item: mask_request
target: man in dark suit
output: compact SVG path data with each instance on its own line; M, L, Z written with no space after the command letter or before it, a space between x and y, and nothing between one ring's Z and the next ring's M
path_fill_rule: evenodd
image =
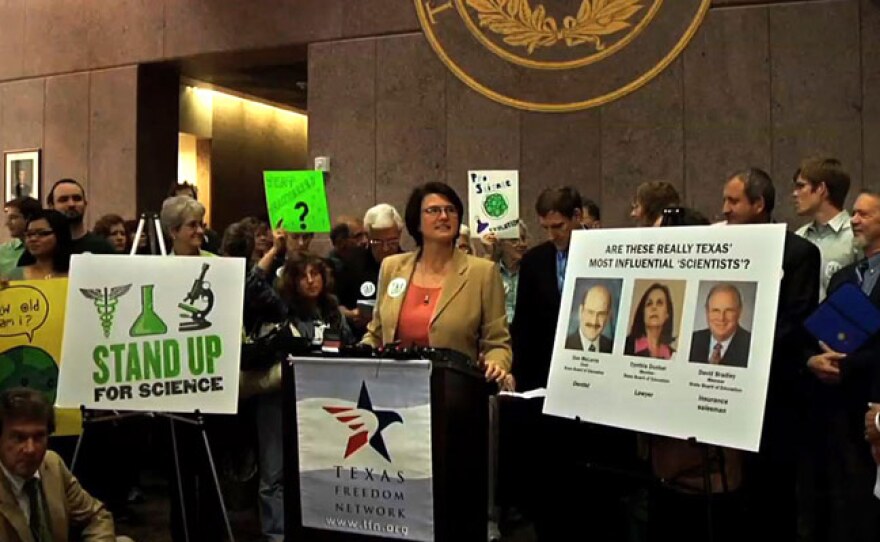
M742 312L742 295L734 285L727 283L713 285L706 299L706 320L709 327L693 333L690 356L690 362L706 363L738 367L746 367L748 362L751 334L739 325Z
M582 201L577 191L569 186L542 191L536 204L536 209L541 226L547 233L548 241L532 248L522 257L514 318L511 327L514 362L512 371L516 379L517 389L528 390L546 386L561 302L561 294L572 231L581 228Z
M790 232L786 231L776 325L760 451L747 457L744 475L747 506L750 512L750 523L756 530L753 538L790 542L796 540L797 512L795 504L796 466L795 444L798 435L799 405L801 401L802 370L809 355L809 345L813 342L802 323L815 309L818 301L820 256L816 246ZM775 190L769 175L760 169L751 168L732 175L723 188L723 211L729 225L771 223L775 199Z
M617 470L632 467L623 464L636 450L634 435L625 431L541 414L541 402L531 401L518 406L519 412L502 413L501 418L517 419L515 449L520 464L517 473L533 473L523 479L524 498L531 507L539 540L567 540L570 536L570 518L585 518L597 540L621 541L627 524L621 497L629 491L627 485L601 469L587 470L583 466L586 462ZM548 378L561 302L561 295L572 231L581 229L582 201L577 191L569 187L544 189L535 204L541 226L547 234L548 241L532 248L523 257L520 268L515 312L511 332L514 358L512 370L518 390L528 390L546 386ZM561 482L571 491L559 491Z
M840 482L847 490L822 497L831 504L824 529L840 538L857 542L876 541L880 535L880 506L873 495L876 467L864 438L870 438L872 431L864 423L866 403L880 403L880 370L877 365L880 355L880 336L876 335L850 355L838 353L823 345L822 351L809 358L807 366L822 385L814 391L821 401L819 408L828 402L841 403L846 417L843 434L837 434L837 444L825 460L825 465L846 465L835 471L846 479ZM829 297L847 282L858 286L880 308L880 199L880 193L863 191L855 201L851 221L855 244L864 251L865 258L843 268L833 275L828 286Z
M568 335L565 344L565 349L582 350L588 352L611 353L613 342L603 332L611 316L612 304L612 294L605 285L597 284L588 289L580 305L579 312L579 325L577 331Z

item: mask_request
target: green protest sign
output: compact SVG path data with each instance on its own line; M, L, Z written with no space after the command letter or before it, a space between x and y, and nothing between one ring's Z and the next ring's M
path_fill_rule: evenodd
M295 233L325 233L330 231L330 219L327 202L323 173L319 171L264 171L264 181L268 213L273 227L283 220L283 228L287 231Z

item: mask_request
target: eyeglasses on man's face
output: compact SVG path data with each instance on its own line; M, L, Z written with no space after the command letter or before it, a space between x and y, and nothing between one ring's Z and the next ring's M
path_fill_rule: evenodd
M393 239L389 239L385 240L381 239L370 239L369 243L372 247L392 249L398 247L400 240L397 238Z

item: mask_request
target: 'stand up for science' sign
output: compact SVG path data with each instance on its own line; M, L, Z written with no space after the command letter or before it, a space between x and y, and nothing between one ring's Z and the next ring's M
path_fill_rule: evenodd
M774 335L784 244L785 225L667 228L580 231L573 233L545 405L546 413L646 432L748 450L757 451L760 440Z
M243 296L244 262L240 259L183 257L79 255L72 257L58 397L58 406L106 409L177 412L236 413L237 407Z

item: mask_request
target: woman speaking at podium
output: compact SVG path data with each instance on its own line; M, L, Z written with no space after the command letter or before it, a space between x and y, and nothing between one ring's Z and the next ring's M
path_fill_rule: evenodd
M444 183L430 182L415 189L410 196L405 211L405 222L408 231L419 247L417 251L388 257L382 261L376 305L373 316L362 342L376 348L398 341L403 347L414 346L446 348L464 353L484 366L487 381L503 382L509 370L512 356L504 302L505 296L499 272L491 261L470 256L455 248L464 208L462 201L453 189Z

